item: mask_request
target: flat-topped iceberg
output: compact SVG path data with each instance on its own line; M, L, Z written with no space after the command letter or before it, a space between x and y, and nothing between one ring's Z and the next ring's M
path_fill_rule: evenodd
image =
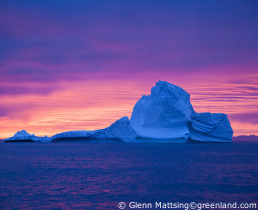
M84 130L79 130L77 131L69 131L56 134L53 137L52 135L52 140L54 141L62 139L75 138L87 138L89 137L89 133L91 133Z
M226 114L218 113L199 113L195 112L190 102L190 95L184 90L182 88L164 81L159 81L151 90L151 94L146 96L142 96L140 100L135 104L130 120L126 117L123 117L104 129L92 131L88 131L84 130L80 131L68 131L57 134L52 137L38 137L33 134L29 134L25 130L17 132L14 136L4 140L6 141L41 141L45 142L65 139L106 140L117 139L126 142L179 142L181 143L190 140L206 142L231 142L233 133L230 123Z

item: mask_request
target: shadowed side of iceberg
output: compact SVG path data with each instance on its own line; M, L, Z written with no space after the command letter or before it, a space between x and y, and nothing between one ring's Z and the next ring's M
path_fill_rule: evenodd
M76 131L68 131L56 134L53 136L52 137L52 141L61 141L74 140L72 141L77 140L84 140L89 138L90 131L80 130Z

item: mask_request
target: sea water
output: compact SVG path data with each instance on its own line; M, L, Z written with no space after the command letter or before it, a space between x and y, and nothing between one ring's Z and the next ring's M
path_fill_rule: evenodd
M258 142L208 143L185 144L129 143L111 142L113 143L81 142L24 143L5 143L0 141L0 209L118 209L119 202L124 202L127 210L134 205L152 204L152 208L155 209L155 202L192 203L217 203L221 202L228 203L258 203Z

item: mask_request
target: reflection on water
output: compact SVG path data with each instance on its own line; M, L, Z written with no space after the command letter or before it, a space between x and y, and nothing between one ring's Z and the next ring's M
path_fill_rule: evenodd
M258 142L238 142L230 144L149 144L104 143L82 142L59 142L57 143L0 143L1 164L0 199L0 208L22 208L26 209L37 208L48 209L52 208L69 209L118 209L117 206L120 201L127 203L132 201L141 203L168 202L254 202L258 203Z

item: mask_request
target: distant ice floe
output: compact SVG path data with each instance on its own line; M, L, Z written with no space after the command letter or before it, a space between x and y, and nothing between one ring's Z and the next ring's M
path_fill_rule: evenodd
M159 81L151 90L151 94L146 96L142 96L140 100L135 104L130 120L128 117L123 117L108 127L104 129L93 131L70 131L59 133L51 137L40 137L27 133L25 130L19 131L12 137L5 139L5 141L40 141L45 142L54 141L60 139L71 139L78 138L98 140L109 140L114 139L126 142L174 142L183 143L189 140L205 142L231 142L233 133L230 123L226 114L218 113L212 113L208 112L204 113L199 113L195 112L190 102L190 95L184 90L182 88L164 81Z
M33 135L35 134L30 134L24 130L20 130L22 131L19 131L13 136L9 138L4 139L5 142L15 142L13 141L20 142L48 142L52 141L52 138L47 136L41 137Z

